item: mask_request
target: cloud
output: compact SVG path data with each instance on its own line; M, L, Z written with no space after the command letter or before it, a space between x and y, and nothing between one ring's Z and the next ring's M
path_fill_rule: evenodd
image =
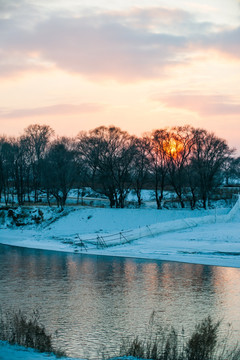
M89 113L103 111L106 107L106 105L95 103L83 103L78 105L68 104L59 104L48 106L39 107L33 108L26 108L11 110L0 109L0 118L7 119L11 119L31 117L47 116L64 115L75 115L85 113Z
M231 30L227 30L219 33L214 36L210 37L209 42L209 46L213 48L215 48L219 51L231 57L235 58L240 59L240 48L239 44L240 34L240 27L238 27Z
M83 19L68 20L54 19L56 20L45 25L39 29L39 34L44 35L44 45L42 48L42 54L44 58L50 59L59 67L66 70L84 74L91 77L111 77L121 79L134 79L159 76L165 69L169 65L180 62L174 56L184 48L185 41L184 37L176 36L165 34L157 34L125 26L118 23L106 23L98 25L91 24ZM51 35L46 38L47 33Z
M40 16L38 22L34 16L34 23L25 27L23 14L18 19L17 23L14 16L4 19L0 24L0 43L1 65L0 76L25 71L29 69L44 70L48 67L55 66L65 71L83 75L94 80L110 78L120 81L133 81L152 78L159 78L165 76L170 68L180 64L187 64L192 54L196 51L214 50L228 54L229 56L240 57L239 43L240 29L224 30L210 23L198 22L193 15L185 11L174 9L159 8L135 9L125 12L104 12L93 13L87 16L81 15L74 17L69 14L55 16L51 13L44 17ZM34 11L38 14L39 9ZM31 8L30 13L34 12Z
M159 97L157 100L163 104L168 107L180 109L184 109L189 111L197 113L202 116L211 116L234 115L240 115L240 102L235 101L228 96L220 95L195 95L178 93L174 93L167 96Z
M34 29L29 30L15 27L14 21L10 18L0 25L0 31L2 35L0 41L0 50L3 54L1 62L3 66L0 75L4 75L4 68L13 73L25 68L26 63L30 61L33 53L35 62L41 67L41 60L66 71L78 73L94 79L110 77L122 81L162 76L167 67L178 64L180 59L175 57L183 51L186 41L185 37L162 33L158 33L142 28L138 28L133 24L126 25L109 15L104 14L85 18L71 18L53 17L37 24Z
M116 22L135 28L148 30L153 32L178 35L183 35L192 34L196 32L200 32L204 33L212 29L216 26L208 22L200 22L196 21L195 16L191 13L180 9L176 9L159 7L151 7L149 8L134 8L130 10L121 12L117 11L110 13L106 14L106 21L110 16Z

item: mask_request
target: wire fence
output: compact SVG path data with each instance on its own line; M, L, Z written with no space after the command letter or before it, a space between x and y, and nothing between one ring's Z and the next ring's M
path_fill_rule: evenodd
M129 237L130 234L134 232L134 230L125 230L127 231L122 231L114 234L98 235L94 237L88 238L84 238L79 235L80 234L76 235L74 243L75 246L87 251L88 247L93 246L97 248L98 249L102 249L107 248L112 246L121 245L128 243L132 241Z
M210 215L197 218L190 218L175 220L164 223L158 223L141 227L137 229L122 231L112 234L98 234L93 237L85 237L84 235L80 236L79 234L76 235L73 243L76 249L84 250L86 251L90 248L94 247L98 249L104 249L112 246L123 245L144 237L152 237L168 232L172 232L188 228L192 228L201 225L209 224L219 222L223 222L230 221L240 209L240 199L239 195L234 198L236 202L228 214L217 216L216 213L214 215ZM71 241L65 241L66 243Z

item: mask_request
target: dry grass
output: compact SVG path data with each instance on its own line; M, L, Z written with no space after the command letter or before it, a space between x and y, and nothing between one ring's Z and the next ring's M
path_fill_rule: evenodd
M154 330L155 324L152 323L153 319L150 321L150 325L144 337L142 338L136 337L132 339L125 339L122 343L120 349L120 356L132 356L143 359L164 360L240 360L240 347L237 345L233 347L228 346L227 340L228 336L226 336L224 342L218 340L220 322L213 322L212 317L208 317L196 326L194 331L189 338L186 339L183 332L180 336L173 327L168 330L164 329L160 326L157 326L157 330Z
M52 335L47 333L45 328L39 321L39 316L38 312L34 312L29 316L25 315L20 311L16 312L12 311L5 311L7 312L0 311L0 340L7 341L13 345L18 345L38 350L40 352L52 353L60 357L65 355L64 351L55 349L52 344Z
M119 356L131 356L142 359L163 360L240 360L240 348L238 345L231 347L228 344L229 333L226 334L224 342L219 340L219 330L220 322L215 322L209 317L205 318L202 322L198 324L192 334L186 339L184 331L180 334L173 328L167 330L155 322L154 313L150 320L149 325L143 338L137 337L125 339L121 344ZM55 349L52 344L52 335L48 334L44 326L39 323L39 314L35 311L28 317L20 311L16 312L12 311L4 312L0 311L0 340L7 341L11 344L17 344L26 347L34 348L40 352L52 353L59 357L67 355L63 351ZM106 355L101 357L106 359Z

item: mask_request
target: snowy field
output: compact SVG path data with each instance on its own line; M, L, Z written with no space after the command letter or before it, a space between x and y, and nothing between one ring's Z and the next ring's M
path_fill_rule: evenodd
M238 205L233 214L229 217L230 208L222 208L207 210L189 210L185 209L167 210L143 209L75 208L67 208L64 213L59 214L48 208L42 208L44 222L40 225L31 224L30 219L24 218L28 225L17 227L10 226L9 217L2 221L0 235L0 243L10 245L26 247L61 251L143 258L153 259L235 267L240 267L240 211ZM97 240L114 246L105 247Z

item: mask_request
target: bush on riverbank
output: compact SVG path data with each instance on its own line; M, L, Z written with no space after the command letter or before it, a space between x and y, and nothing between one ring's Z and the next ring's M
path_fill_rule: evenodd
M157 360L240 360L240 347L237 345L233 347L229 347L227 343L228 336L226 336L224 341L219 341L219 330L220 322L213 322L212 317L208 317L196 326L194 331L188 339L184 338L184 330L181 336L179 336L174 328L168 330L158 327L157 331L153 331L153 324L151 324L145 337L143 338L136 337L132 339L125 339L122 343L120 349L120 356L132 356L137 358Z
M20 311L17 312L11 311L4 312L0 311L0 340L7 341L13 345L18 345L38 350L40 352L52 353L60 357L65 356L65 352L54 348L52 342L52 335L47 333L46 329L43 325L39 323L39 317L38 312L33 312L33 314L28 317Z
M225 334L224 340L219 340L219 331L220 321L214 322L209 316L200 323L196 325L195 329L191 335L187 338L185 337L184 330L180 336L173 327L169 331L154 323L154 313L150 321L149 326L143 338L137 337L130 339L125 339L120 346L120 350L119 357L132 356L136 358L158 360L240 360L240 348L238 344L232 347L228 346L228 342L229 334ZM18 345L38 350L39 352L52 353L59 357L67 355L62 351L54 348L52 342L52 335L48 334L44 326L39 323L39 317L37 311L28 317L20 311L16 312L11 311L5 312L0 311L0 340L7 341L13 345Z

